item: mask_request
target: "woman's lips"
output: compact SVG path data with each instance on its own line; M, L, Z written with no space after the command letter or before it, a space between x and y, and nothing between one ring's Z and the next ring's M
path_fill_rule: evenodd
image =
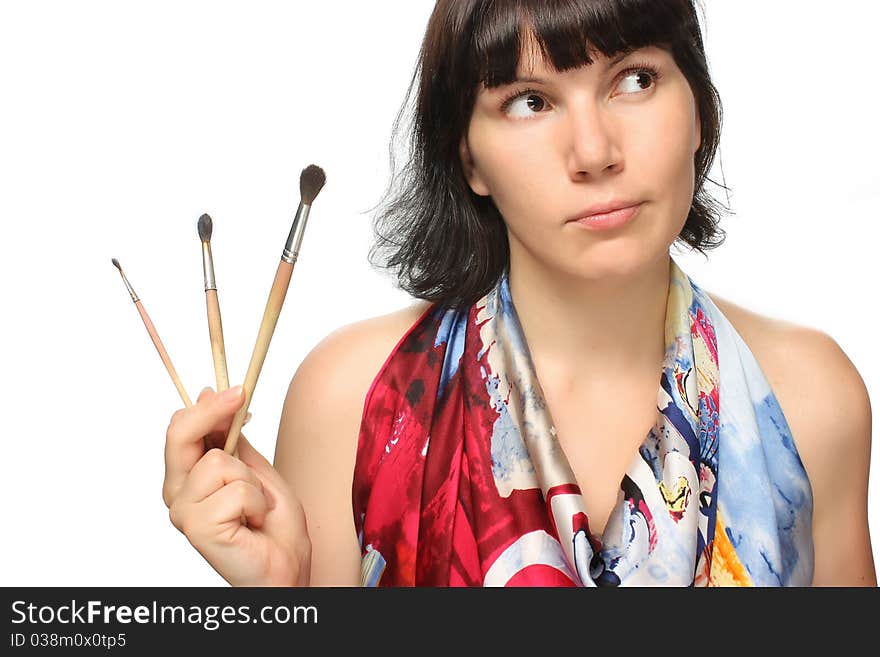
M619 227L627 223L634 217L644 203L640 203L635 205L605 213L596 214L574 220L569 223L574 223L584 228L591 230L607 230Z

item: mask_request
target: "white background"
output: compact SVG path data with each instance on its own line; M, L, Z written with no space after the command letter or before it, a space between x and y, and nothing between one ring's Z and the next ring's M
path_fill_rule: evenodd
M6 517L0 537L0 585L226 585L169 521L161 496L164 432L179 398L110 259L118 257L154 322L191 397L213 380L196 221L206 211L215 219L213 244L231 380L241 383L283 243L299 198L298 175L311 162L324 167L329 179L313 209L300 259L254 396L248 437L271 461L284 393L297 365L319 340L339 326L409 305L410 298L367 264L371 214L387 183L390 128L407 88L433 1L369 2L0 2L0 400L4 416L1 491ZM711 70L725 109L720 161L735 215L726 219L727 243L705 260L699 255L677 255L679 263L703 288L757 311L822 329L834 337L858 367L876 404L880 387L880 352L877 345L878 212L876 26L880 9L862 0L821 1L706 1L706 41ZM869 497L871 525L880 519L877 486Z

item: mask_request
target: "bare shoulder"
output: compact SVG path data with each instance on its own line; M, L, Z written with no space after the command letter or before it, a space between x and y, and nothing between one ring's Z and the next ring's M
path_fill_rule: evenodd
M856 367L836 341L824 331L757 313L712 294L708 294L749 347L765 374L788 422L794 441L809 478L814 498L813 525L815 564L814 585L876 585L867 521L867 492L871 446L872 412L867 388Z
M360 320L343 326L333 331L319 343L305 360L329 361L345 369L334 368L337 373L358 376L363 383L363 378L369 378L371 382L396 344L409 328L415 323L431 304L424 301L417 301L409 305L389 313ZM330 363L322 362L325 366Z
M711 298L727 317L755 355L782 407L799 447L808 450L828 445L827 434L821 444L813 445L811 427L819 428L839 425L841 421L856 421L861 424L870 419L870 402L865 384L854 364L836 341L828 334L818 329L759 314L710 293Z
M352 479L364 402L369 388L388 356L401 338L431 304L421 300L397 311L347 324L331 332L307 354L292 377L283 406L276 446L274 465L303 505L312 546L311 585L357 585L360 573L360 552L354 527L351 502Z

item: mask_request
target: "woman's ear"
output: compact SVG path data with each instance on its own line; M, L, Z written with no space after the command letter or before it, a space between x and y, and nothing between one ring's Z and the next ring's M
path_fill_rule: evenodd
M476 168L467 141L467 137L465 134L460 141L459 152L463 173L470 187L474 193L480 196L490 196L489 190Z
M700 114L698 108L695 112L695 126L696 146L694 150L694 155L700 148L702 143L701 132L701 119Z

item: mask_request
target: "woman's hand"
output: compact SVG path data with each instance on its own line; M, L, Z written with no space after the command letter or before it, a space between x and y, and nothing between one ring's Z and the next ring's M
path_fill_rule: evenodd
M302 507L278 472L242 435L238 441L239 459L224 452L223 445L234 414L242 405L244 397L240 386L217 394L210 388L204 389L193 406L174 412L166 433L165 458L166 468L162 494L172 522L221 576L234 586L306 586L309 582L311 546ZM247 520L246 526L240 521L243 514Z

